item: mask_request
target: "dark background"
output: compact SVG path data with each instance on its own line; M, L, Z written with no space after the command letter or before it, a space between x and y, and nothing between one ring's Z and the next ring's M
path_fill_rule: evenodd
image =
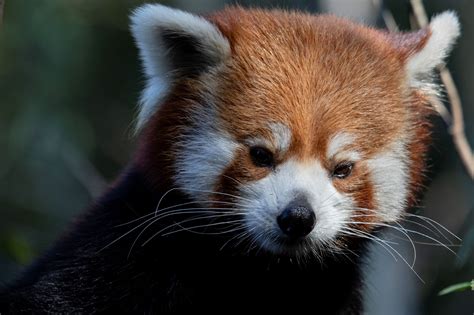
M52 243L79 212L85 208L115 177L126 164L133 151L135 140L132 134L137 100L143 83L136 49L128 29L128 16L133 8L145 1L135 0L6 0L0 33L0 281L7 281ZM368 314L474 314L474 292L468 291L438 297L437 292L449 284L474 279L474 186L458 158L446 125L438 118L434 118L434 143L431 154L426 193L420 213L439 222L463 238L462 246L453 248L457 257L441 247L417 244L418 259L414 268L426 283L419 281L409 267L400 260L396 261L383 249L375 248L367 268L369 274L367 300ZM474 88L474 41L473 1L431 1L425 1L429 15L449 9L457 11L460 16L463 33L448 62L463 101L466 130L469 142L474 144ZM383 27L378 9L371 8L371 1L305 1L240 1L239 4L272 7L297 8L315 12L328 10ZM227 2L223 0L193 1L164 1L163 3L195 12L204 12L223 7ZM407 1L386 1L402 29L409 29ZM410 244L401 240L395 247L410 261L412 254ZM426 242L431 240L413 235L416 240Z

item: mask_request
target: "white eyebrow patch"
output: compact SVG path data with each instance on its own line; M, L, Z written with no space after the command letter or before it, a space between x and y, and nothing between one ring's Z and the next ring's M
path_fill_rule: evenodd
M286 152L289 148L291 143L292 133L289 127L282 123L273 122L268 124L270 130L272 135L272 139L268 139L263 137L257 137L249 139L246 141L248 145L253 146L262 146L274 149L275 150L280 153Z
M352 150L347 150L347 147L353 144L355 137L348 133L344 132L341 132L336 134L330 139L327 147L326 158L329 160L335 158L335 157L343 159L348 159L352 161L359 161L361 157L358 151Z
M289 148L291 143L292 133L289 127L281 123L270 123L269 125L272 132L274 141L276 146L276 149L280 152L286 152Z

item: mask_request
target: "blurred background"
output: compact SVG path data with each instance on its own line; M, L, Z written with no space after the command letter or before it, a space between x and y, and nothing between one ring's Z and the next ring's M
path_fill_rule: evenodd
M135 140L132 135L137 100L143 83L136 49L128 29L128 16L133 8L144 2L136 0L5 0L3 22L0 26L0 152L0 282L7 282L57 238L71 220L104 190L126 164L133 151ZM450 246L455 254L440 246L416 244L417 258L414 270L423 279L424 284L401 258L394 253L396 260L383 247L375 246L367 265L368 275L366 301L368 314L474 314L474 291L467 291L438 296L439 290L454 283L468 281L474 278L474 186L460 161L445 123L439 118L433 118L435 130L423 207L414 211L439 222L463 239L461 246ZM474 1L466 0L451 1L430 0L424 2L429 16L448 9L458 11L462 26L462 36L447 62L461 95L464 109L466 133L470 143L474 145L474 61L474 21L471 17L474 10ZM296 8L313 12L332 12L378 27L384 27L379 1L357 0L259 1L241 0L240 4L246 6ZM221 0L175 0L162 3L194 12L208 12L236 2ZM384 1L384 7L392 12L401 30L409 30L409 1ZM398 243L393 245L410 264L413 257L411 244L390 232L386 237ZM416 224L407 223L408 228L427 234L443 243L450 244L441 234L449 235L442 228L427 230ZM432 239L411 232L415 242L434 243Z

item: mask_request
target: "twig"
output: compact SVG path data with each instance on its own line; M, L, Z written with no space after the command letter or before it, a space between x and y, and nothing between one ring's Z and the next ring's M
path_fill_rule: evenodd
M398 32L399 30L398 26L394 17L392 13L383 6L383 0L372 0L372 3L376 10L380 10L384 23L389 31L394 32Z
M474 155L465 135L462 105L458 91L450 72L448 68L443 66L437 68L438 69L442 83L444 84L451 108L452 118L451 123L447 122L450 127L450 132L458 152L463 163L468 172L469 176L474 180ZM428 25L428 20L425 8L424 8L422 0L410 0L415 19L419 27L424 27ZM443 118L443 114L438 110Z
M435 109L447 125L450 126L452 125L452 118L451 114L443 103L436 95L430 95L429 98L429 102Z
M471 178L474 179L474 156L471 148L467 140L465 133L463 114L462 107L459 94L449 70L445 66L439 70L441 79L444 85L451 105L452 119L452 123L450 126L450 131L460 156Z
M422 28L428 25L429 21L422 0L410 0L410 2L415 19L415 20L418 25L418 27Z

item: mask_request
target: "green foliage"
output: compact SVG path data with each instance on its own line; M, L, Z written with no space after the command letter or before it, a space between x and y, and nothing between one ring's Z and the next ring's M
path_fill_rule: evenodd
M441 296L455 292L459 292L469 290L474 291L474 280L469 281L451 285L445 288L438 293L439 296Z
M29 242L25 239L23 235L15 233L10 233L12 234L2 235L3 239L0 239L0 249L5 253L11 257L15 262L21 265L24 265L31 261L35 253L34 249L32 247Z

